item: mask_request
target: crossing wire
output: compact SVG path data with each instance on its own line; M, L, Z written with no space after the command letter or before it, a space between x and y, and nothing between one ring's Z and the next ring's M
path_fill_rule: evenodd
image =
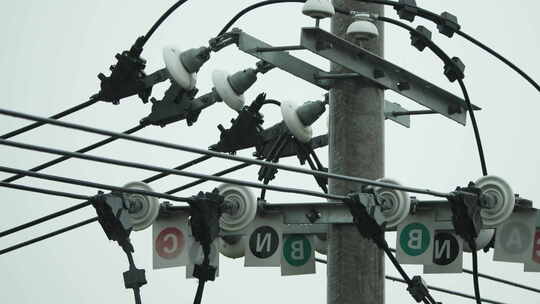
M398 190L447 198L452 197L452 194L430 190L385 183L362 178L355 177L320 171L309 170L299 167L289 166L277 163L267 162L259 160L227 154L223 154L216 152L183 145L177 144L130 135L105 130L68 122L53 120L33 115L4 109L0 108L0 114L25 119L44 122L55 125L86 132L108 136L117 136L126 140L177 150L205 155L209 155L214 157L258 165L273 167L279 169L310 175L350 181L363 184Z

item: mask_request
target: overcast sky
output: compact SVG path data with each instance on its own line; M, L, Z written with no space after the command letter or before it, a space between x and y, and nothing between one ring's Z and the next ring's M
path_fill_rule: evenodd
M0 56L2 99L0 107L44 116L48 116L85 101L100 88L96 74L108 71L116 53L129 48L137 37L143 34L174 1L66 1L33 1L0 1ZM489 172L504 177L521 196L537 201L540 197L540 166L537 119L540 108L538 92L507 67L459 37L451 39L436 33L435 25L418 20L415 24L423 24L434 32L434 39L449 55L460 57L466 64L466 82L473 103L483 108L477 115ZM0 303L132 303L132 293L123 287L122 272L128 269L121 248L107 240L98 224L91 225L0 257ZM386 121L386 175L407 185L450 191L482 176L472 130L440 116L413 117L410 130ZM435 12L449 11L457 15L464 31L488 44L540 81L538 1L418 1L419 5ZM281 277L279 269L244 268L242 259L233 261L222 257L219 279L207 285L203 301L207 303L326 303L326 273L324 265L317 265L317 275ZM257 1L230 0L226 1L190 1L171 16L149 41L143 55L148 60L147 71L152 72L164 66L160 51L165 45L176 44L185 49L205 45L237 11ZM142 288L143 303L190 303L194 297L197 281L186 280L183 268L152 270L151 229L132 234L137 265L147 271L148 284ZM275 45L297 45L301 26L312 26L313 21L302 15L300 4L283 4L254 11L235 24L250 34ZM181 122L162 128L150 127L136 134L146 137L205 148L216 142L220 136L216 126L222 122L226 127L235 114L221 102L203 112L193 127ZM443 75L440 61L428 51L421 53L409 45L409 34L388 25L386 29L385 58L460 96L458 84L450 84ZM1 230L78 203L72 200L0 188L1 206L0 225ZM115 131L128 130L150 113L150 105L143 105L138 98L127 98L118 105L101 103L70 116L66 120ZM322 98L324 91L281 71L275 70L263 76L245 95L249 102L262 91L272 99L302 101ZM128 182L145 178L153 173L71 159L45 172L119 186ZM197 157L186 153L120 141L95 151L91 154L172 167ZM101 136L48 126L20 135L16 140L74 151L99 140ZM202 94L212 89L211 72L218 68L233 72L254 65L257 60L231 46L218 53L200 70L197 86ZM523 264L493 262L491 253L480 253L480 271L538 287L540 274L523 273ZM1 248L93 216L92 207L0 240ZM481 279L482 296L504 302L538 303L538 295ZM54 157L49 155L0 147L0 165L27 169ZM465 274L423 276L431 284L473 294L472 278ZM279 171L275 184L318 190L312 178ZM17 183L92 195L98 190L25 178ZM386 282L386 303L414 303L401 283ZM211 174L236 164L222 160L211 160L195 167L193 171ZM155 190L164 192L191 180L174 176L152 184ZM303 196L269 193L269 202L302 202L319 200ZM1 117L0 124L2 134L29 123L18 119ZM265 127L281 121L278 108L264 108ZM386 98L409 109L421 109L417 104L387 91ZM468 303L472 301L433 292L434 298L445 303ZM213 189L217 184L207 183L179 194L186 196ZM323 68L329 65L324 60L300 51L298 55ZM238 178L256 180L256 168L229 175ZM315 126L315 134L326 133L325 115ZM160 99L168 85L163 83L154 89L153 96ZM422 272L421 266L405 267L411 275ZM328 157L326 148L317 152L326 165ZM470 255L465 254L463 266L470 268ZM387 273L396 276L396 271L387 263ZM396 18L395 12L388 8L385 15ZM387 238L394 245L394 233L388 233ZM297 165L295 158L284 163ZM328 29L329 21L323 21L322 26ZM252 150L241 154L249 157Z

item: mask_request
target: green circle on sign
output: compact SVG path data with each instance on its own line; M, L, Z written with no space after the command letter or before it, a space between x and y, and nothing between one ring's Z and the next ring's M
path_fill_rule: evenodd
M401 230L400 235L400 245L402 249L407 255L412 256L418 256L424 253L427 249L429 245L430 241L430 233L426 226L420 223L411 223L406 226Z
M284 257L288 264L298 267L306 264L310 258L312 253L312 249L311 244L307 237L303 235L291 235L285 240L284 244L283 253Z

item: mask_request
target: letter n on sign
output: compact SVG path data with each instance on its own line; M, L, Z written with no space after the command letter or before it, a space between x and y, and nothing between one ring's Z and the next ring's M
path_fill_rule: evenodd
M257 217L246 230L245 267L280 267L282 244L283 220L282 215L266 215L263 217Z

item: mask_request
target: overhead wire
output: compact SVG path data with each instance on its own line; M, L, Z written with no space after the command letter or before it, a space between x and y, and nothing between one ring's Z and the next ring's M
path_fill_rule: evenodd
M141 47L143 47L154 33L171 14L188 0L180 0L175 3L163 14L158 19L144 36Z
M169 174L197 178L205 178L210 180L262 189L263 188L274 191L299 194L329 199L341 199L345 198L344 196L332 194L321 193L313 191L295 188L268 185L223 177L212 176L198 173L183 171L161 167L148 165L140 163L120 160L67 151L11 141L5 140L0 140L0 144L18 148L54 154L70 156L75 158L88 160L98 162L112 164L120 166L140 169L153 171L171 173ZM39 178L39 173L0 166L0 171L25 174ZM88 182L81 183L82 181L78 181L81 185L86 186L115 190L112 186ZM159 194L174 198L173 200L177 201L179 199L166 194ZM63 182L60 177L56 177L56 181ZM160 197L154 192L152 196ZM188 199L184 199L186 202Z
M428 289L448 294L465 298L472 299L474 300L475 298L474 296L459 292L454 291L447 289L430 285L427 286ZM404 280L396 277L385 275L385 278L388 280L394 281L402 283L408 283ZM493 300L487 299L482 298L482 301L486 303L495 304L507 304L505 303ZM327 264L327 261L323 259L317 258L315 258L315 261L323 264Z
M80 153L84 153L88 152L105 145L119 139L119 137L112 136L108 138L95 143L75 151L75 152ZM48 168L65 161L70 159L72 157L66 156L62 156L57 158L39 165L28 170L31 171L38 172L44 169ZM124 134L132 134L144 128L144 125L139 125L122 132ZM19 174L7 178L2 181L3 182L9 183L25 177L25 175Z
M368 185L400 190L408 192L430 195L438 197L448 198L452 196L450 193L435 191L428 189L423 189L375 181L367 179L355 177L320 171L315 171L302 168L284 165L278 163L274 163L233 155L216 152L183 145L170 143L162 141L124 134L82 125L68 122L53 120L37 116L4 109L0 108L0 114L31 120L46 122L55 125L78 130L90 133L99 134L107 136L117 136L125 140L158 146L171 149L200 154L213 156L213 157L231 160L258 165L273 167L275 168L299 173L355 182Z
M482 144L478 126L468 92L464 83L462 79L458 79L459 85L461 90L470 116L474 134L479 156L481 167L482 172L484 176L488 174L487 169L484 150ZM436 44L432 41L428 39L427 41L427 47L431 50L442 60L444 64L454 64L448 55ZM400 21L385 17L380 16L375 19L395 25L407 30L412 34L419 35L421 36L422 34L412 27Z
M460 29L459 28L456 32L458 35L485 51L492 55L498 59L520 75L538 91L540 92L540 85L521 69L514 64L509 60L494 50ZM441 16L423 8L417 6L413 6L393 1L377 0L356 0L360 2L379 4L391 6L397 9L403 7L410 7L414 8L418 11L415 15L434 22L434 23L439 24L441 21Z

